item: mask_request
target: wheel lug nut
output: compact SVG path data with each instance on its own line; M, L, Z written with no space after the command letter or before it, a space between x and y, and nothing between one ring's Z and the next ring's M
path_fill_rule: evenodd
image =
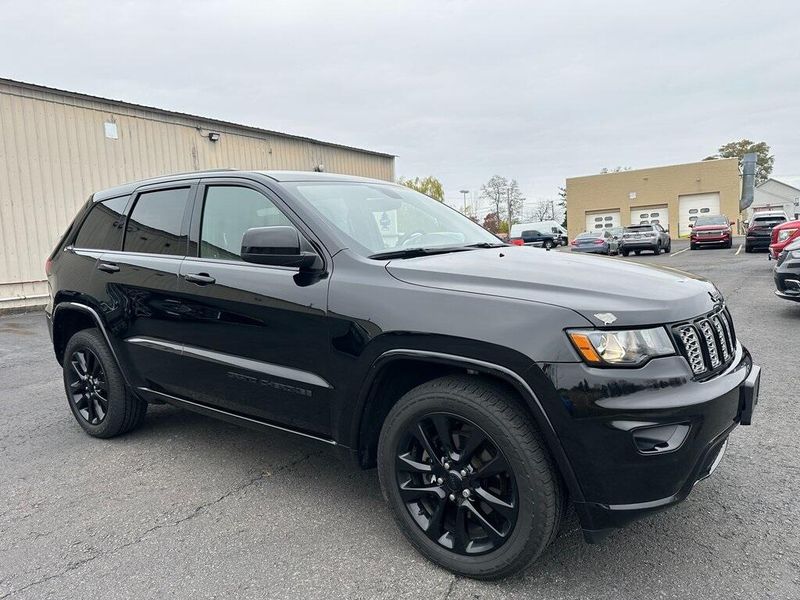
M451 501L455 501L456 498L454 494L451 493L449 496L449 498Z
M467 474L466 470L461 470L460 473L461 476L463 477L467 475Z
M449 462L445 462L444 464L444 468L447 470L451 469L450 468L450 464Z
M437 478L436 481L438 485L442 485L443 483L443 478L439 477L441 478Z
M469 498L471 495L471 493L469 489L466 489L462 491L462 496L465 498Z

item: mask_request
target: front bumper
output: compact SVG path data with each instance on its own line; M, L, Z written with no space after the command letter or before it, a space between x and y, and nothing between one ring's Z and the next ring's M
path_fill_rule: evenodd
M783 299L796 301L800 301L800 261L788 259L785 262L774 270L774 279L776 287L775 295Z
M738 343L735 357L724 372L708 381L701 382L694 379L685 360L678 356L655 359L639 369L597 369L576 362L542 365L555 387L560 408L555 410L552 420L579 485L582 497L575 504L587 541L596 541L612 530L643 516L675 504L686 498L695 484L709 475L732 430L739 424L749 424L757 400L760 371L745 348Z
M695 246L710 245L718 245L731 243L732 239L730 235L726 234L721 235L709 236L690 236L690 243Z

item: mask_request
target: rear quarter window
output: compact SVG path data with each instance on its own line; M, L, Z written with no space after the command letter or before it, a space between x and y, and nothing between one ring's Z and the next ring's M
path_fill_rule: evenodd
M124 210L129 198L127 195L98 202L91 208L89 213L83 222L73 244L77 248L104 250L120 250L125 221Z

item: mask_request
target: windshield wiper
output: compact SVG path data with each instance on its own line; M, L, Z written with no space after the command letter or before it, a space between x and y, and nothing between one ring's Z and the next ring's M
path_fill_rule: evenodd
M479 243L469 244L463 247L474 248L491 248L504 247L508 245L501 242L491 243L493 242L477 242Z
M421 247L392 250L369 255L368 259L385 260L399 258L409 258L439 254L471 250L473 248L466 246L445 246L441 247Z

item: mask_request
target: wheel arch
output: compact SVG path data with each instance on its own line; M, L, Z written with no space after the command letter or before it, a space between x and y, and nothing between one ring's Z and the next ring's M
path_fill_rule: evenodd
M100 315L94 308L82 303L70 301L64 301L55 305L52 318L53 324L53 342L55 354L59 364L63 364L64 351L69 340L76 332L94 327L100 331L121 373L126 384L130 387L126 374L112 344L105 325Z
M386 414L405 392L427 381L455 373L466 373L483 377L500 383L510 391L513 396L537 425L552 456L571 498L576 501L582 501L583 495L571 465L562 447L557 434L538 396L522 376L505 366L478 359L433 351L410 349L392 349L381 354L373 363L359 398L359 409L356 414L354 449L360 466L365 469L374 466L374 459L378 436ZM377 393L387 378L399 374L401 378L393 393L383 396ZM411 362L412 370L404 369Z

